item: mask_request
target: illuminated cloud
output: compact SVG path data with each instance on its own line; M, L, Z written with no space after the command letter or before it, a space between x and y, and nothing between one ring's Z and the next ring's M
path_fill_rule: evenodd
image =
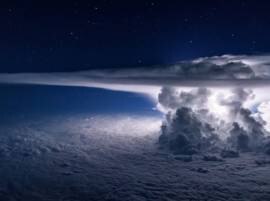
M159 95L159 101L160 107L164 107L163 111L167 113L161 131L160 144L166 147L173 152L184 154L190 154L200 152L207 152L213 149L228 147L242 151L260 151L269 135L269 133L264 126L270 123L268 118L265 114L269 112L269 108L267 104L263 104L259 105L258 110L260 118L256 118L250 108L246 107L246 101L252 101L255 97L253 91L240 88L235 88L227 91L221 90L212 90L204 88L199 88L188 90L184 90L166 87L162 89Z
M270 126L270 118L267 116L269 107L261 102L269 101L269 97L265 90L270 88L270 55L224 55L222 56L208 57L200 58L189 61L183 61L176 64L170 65L147 67L116 69L109 69L74 72L38 73L0 74L0 83L52 85L69 86L92 87L102 88L113 90L125 91L150 95L157 104L157 108L166 115L162 132L167 139L173 143L179 138L181 142L187 141L187 145L198 146L204 142L207 148L209 143L216 142L217 138L222 141L231 140L230 146L238 146L244 149L247 144L242 144L237 142L238 138L232 135L239 135L248 142L252 142L254 144L248 144L249 148L256 150L262 144L265 139L264 137L269 135L266 125ZM252 110L258 105L257 114ZM190 142L194 137L195 141Z
M270 101L263 101L263 102L259 104L257 108L256 108L257 110L255 114L252 115L259 120L264 121L265 123L265 128L269 133L270 131Z

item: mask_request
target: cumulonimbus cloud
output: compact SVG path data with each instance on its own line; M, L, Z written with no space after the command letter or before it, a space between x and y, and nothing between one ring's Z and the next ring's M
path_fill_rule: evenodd
M161 143L172 147L176 144L177 150L180 142L181 147L188 144L192 147L197 147L203 143L206 147L213 147L208 144L221 142L218 140L224 141L223 136L230 141L232 147L236 148L256 150L264 146L266 138L270 137L270 130L265 130L270 128L270 120L265 106L269 104L269 97L265 90L270 88L270 55L224 55L222 56L208 57L200 58L189 61L183 61L176 64L170 65L148 67L96 70L76 72L38 73L0 74L0 83L51 85L66 86L95 87L113 90L126 91L140 93L145 93L153 97L157 104L157 108L164 113L167 117L163 124L162 131ZM238 143L239 137L244 138L245 144ZM183 151L192 152L192 150L181 150L176 151ZM188 89L193 87L197 89Z
M270 85L270 55L253 55L255 56L241 55L236 56L232 55L224 55L222 56L208 57L200 58L189 61L183 61L176 64L170 65L147 67L134 68L97 70L74 72L40 73L0 74L0 83L13 83L36 84L71 86L98 87L105 88L128 91L134 91L130 85L142 86L164 86L195 87L199 86L210 87L231 87L235 86L240 87L260 87Z

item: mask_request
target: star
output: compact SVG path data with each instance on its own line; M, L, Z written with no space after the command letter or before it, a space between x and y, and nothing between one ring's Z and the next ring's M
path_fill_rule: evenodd
M74 39L75 40L79 40L79 36L72 31L71 32L70 31L68 35Z

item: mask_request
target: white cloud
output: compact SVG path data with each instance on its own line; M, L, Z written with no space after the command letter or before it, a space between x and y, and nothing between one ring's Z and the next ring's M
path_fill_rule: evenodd
M257 111L254 115L255 117L264 121L266 125L265 124L265 128L269 133L270 131L270 99L269 101L265 101L259 104L257 108L256 107Z
M238 86L259 87L267 85L270 85L270 55L257 55L253 56L241 55L240 56L226 55L222 56L200 58L189 61L185 61L172 65L149 67L144 67L128 69L90 70L92 71L53 73L30 73L8 74L0 74L0 83L15 83L34 84L55 85L72 86L93 87L97 87L109 89L153 94L153 91L158 91L159 87L166 85L185 87L195 87L199 86L212 87L231 87Z
M85 133L105 133L108 135L116 135L125 137L129 136L140 137L156 134L160 133L159 132L160 127L161 123L161 119L157 117L137 116L124 115L104 116L99 115L92 117L85 120L85 124L83 125L90 124L84 128Z

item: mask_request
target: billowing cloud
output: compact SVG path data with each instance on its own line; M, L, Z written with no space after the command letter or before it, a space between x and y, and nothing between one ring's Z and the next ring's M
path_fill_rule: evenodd
M203 107L207 101L208 98L211 92L207 89L205 88L201 88L194 90L194 89L190 91L186 92L187 91L182 91L178 92L175 88L169 87L163 87L158 97L158 102L164 107L168 109L176 109L180 107L194 106L198 107Z
M261 118L256 118L252 110L245 105L246 102L255 98L253 91L249 89L235 88L225 91L221 90L219 91L203 88L197 88L184 91L180 89L166 87L161 90L159 97L159 103L167 113L161 131L160 144L172 151L177 153L188 154L195 152L205 152L213 149L230 148L242 151L256 151L261 150L268 138L269 134L265 127L266 123L263 119L262 111L269 113L263 109L263 105L259 105L259 109Z
M270 111L269 113L270 109L270 101L264 101L260 103L256 109L258 110L252 115L257 119L259 120L257 121L264 121L265 123L265 127L270 133Z

